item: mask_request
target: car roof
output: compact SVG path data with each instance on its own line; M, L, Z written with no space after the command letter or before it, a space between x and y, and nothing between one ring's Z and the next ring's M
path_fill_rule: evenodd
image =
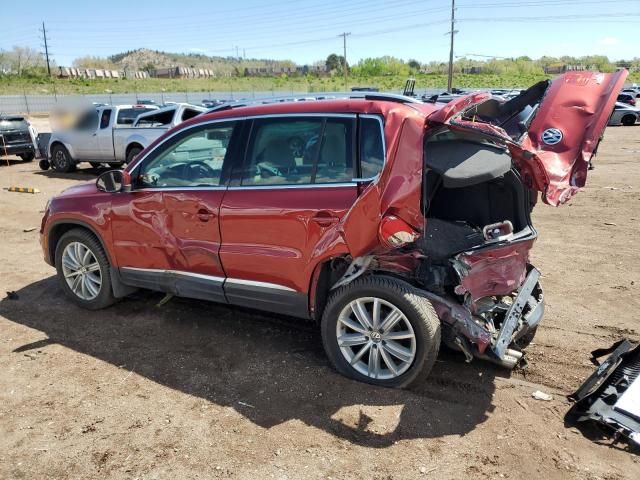
M250 117L255 116L297 114L378 114L385 115L391 110L414 112L419 112L425 116L438 109L432 104L427 104L419 102L413 103L405 103L397 101L367 99L363 98L347 98L341 99L316 100L300 102L296 101L262 104L248 105L215 110L197 117L197 122L217 119Z

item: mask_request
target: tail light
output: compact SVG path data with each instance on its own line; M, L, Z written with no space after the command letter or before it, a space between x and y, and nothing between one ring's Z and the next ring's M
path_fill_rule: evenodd
M384 217L380 223L378 233L379 239L384 246L391 249L398 248L415 241L420 235L410 226L401 219L393 215L389 215Z

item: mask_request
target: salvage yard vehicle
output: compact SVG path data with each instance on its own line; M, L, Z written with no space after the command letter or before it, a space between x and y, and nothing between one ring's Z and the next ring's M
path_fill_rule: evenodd
M48 148L48 161L41 162L41 168L46 169L51 167L58 171L67 173L73 171L79 162L86 161L96 167L103 163L116 167L124 163L128 163L149 144L161 134L154 131L140 131L129 128L140 114L151 111L159 110L157 106L151 105L124 105L118 106L102 105L86 111L71 128L54 131L50 138Z
M627 71L613 73L569 72L552 81L542 81L509 101L480 92L452 100L446 105L424 103L412 98L377 93L342 99L238 106L226 105L179 125L145 149L126 169L104 172L95 182L71 187L48 202L41 226L41 243L46 263L56 267L62 289L74 303L88 309L105 308L139 288L275 312L318 322L329 362L345 376L380 386L407 387L423 381L435 363L441 342L465 354L468 361L478 357L511 368L519 363L543 316L544 300L537 269L528 262L537 234L529 216L538 198L554 207L566 202L585 185L589 161L596 150Z
M12 115L8 116L4 115L0 115L0 156L15 155L19 156L24 161L32 161L36 155L36 150L29 124L24 117Z
M624 103L616 102L611 116L609 120L608 125L619 125L630 126L634 125L640 118L640 108L634 107Z

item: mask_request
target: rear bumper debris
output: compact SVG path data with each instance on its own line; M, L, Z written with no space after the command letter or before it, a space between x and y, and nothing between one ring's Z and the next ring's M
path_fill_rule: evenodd
M575 425L585 423L594 423L603 427L609 431L614 441L618 441L622 438L628 442L630 446L640 449L640 345L636 345L625 339L609 349L592 351L592 360L598 367L595 371L569 399L576 402L567 415L566 420L567 425ZM608 353L612 354L603 362L598 364L597 359Z

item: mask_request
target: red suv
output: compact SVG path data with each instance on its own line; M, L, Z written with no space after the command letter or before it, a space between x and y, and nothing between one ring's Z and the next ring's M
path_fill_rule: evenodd
M40 234L45 260L56 268L63 289L73 302L88 309L104 308L139 288L275 312L318 322L328 358L338 371L355 379L383 386L405 387L426 377L434 363L441 341L467 355L513 367L522 358L522 349L532 338L544 311L538 271L529 264L529 252L537 236L529 215L538 197L552 206L564 203L585 184L588 163L598 144L627 71L610 74L574 72L535 85L508 102L481 92L457 99L443 107L406 98L375 94L357 98L219 108L178 126L144 150L124 171L105 172L95 182L70 188L48 202Z

